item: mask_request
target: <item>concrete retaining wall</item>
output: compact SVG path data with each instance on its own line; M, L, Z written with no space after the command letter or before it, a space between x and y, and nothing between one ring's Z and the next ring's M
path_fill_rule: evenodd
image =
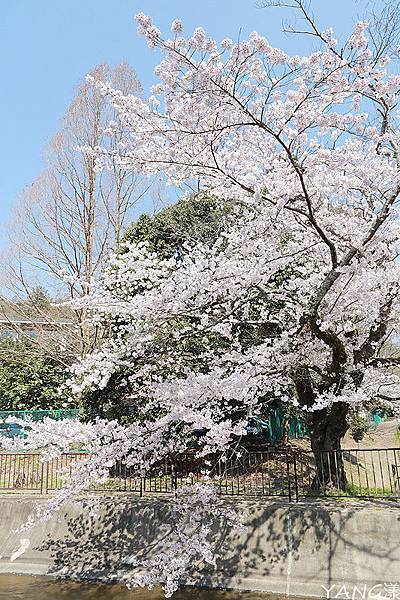
M330 596L334 597L345 586L350 596L355 585L369 590L374 586L400 582L400 505L355 505L289 504L263 501L240 501L240 509L246 512L248 528L245 532L222 531L216 524L214 529L219 558L216 572L203 571L200 565L193 570L198 574L186 582L192 584L264 591L297 595L322 597L327 596L322 586L331 589ZM129 561L126 557L141 553L151 556L155 552L162 536L168 535L169 506L167 499L149 498L101 498L98 517L91 517L83 501L72 504L56 518L29 531L16 534L14 530L23 524L32 510L35 499L30 497L9 496L0 498L0 573L46 574L96 579L111 575L118 581L129 569ZM29 538L29 546L22 555L12 561L10 556Z

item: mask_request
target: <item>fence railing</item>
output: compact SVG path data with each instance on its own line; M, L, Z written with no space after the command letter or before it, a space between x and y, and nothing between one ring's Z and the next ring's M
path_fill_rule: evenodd
M108 479L104 483L88 484L88 491L99 492L125 492L139 495L169 493L184 485L207 480L212 481L221 496L266 497L283 497L290 501L311 497L400 498L400 448L382 449L355 449L314 452L303 450L274 450L255 452L244 451L230 455L215 455L204 458L196 458L193 452L173 458L168 457L158 463L145 473L140 473L135 468L119 462L109 469ZM40 453L18 453L0 452L0 491L26 491L45 494L61 488L79 461L87 459L88 453L67 453L48 462L42 462Z

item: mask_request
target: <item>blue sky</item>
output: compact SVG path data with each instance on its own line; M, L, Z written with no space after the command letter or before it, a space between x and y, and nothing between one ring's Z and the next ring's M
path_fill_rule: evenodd
M235 38L241 29L243 37L254 29L263 34L274 44L298 54L306 51L305 39L281 33L282 10L257 8L255 0L3 0L0 3L0 64L2 81L0 87L0 113L2 117L0 156L0 248L6 245L6 229L19 194L23 187L30 184L41 171L43 164L42 157L46 144L58 128L59 122L72 96L74 87L92 67L101 62L108 62L113 65L125 60L135 68L147 93L154 80L153 70L158 58L137 35L133 17L138 11L150 14L161 29L168 33L171 21L178 17L184 21L186 33L202 25L209 34L218 39L225 37ZM314 0L312 9L323 27L333 26L339 35L348 33L353 21L362 13L364 2L360 0Z

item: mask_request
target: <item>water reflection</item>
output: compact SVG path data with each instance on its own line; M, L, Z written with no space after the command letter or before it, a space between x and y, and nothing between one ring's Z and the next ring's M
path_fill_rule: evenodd
M164 596L161 591L135 590L128 590L125 586L115 585L86 584L67 581L54 580L42 577L36 577L0 575L0 600L126 600L163 600ZM178 592L173 596L173 600L277 600L277 597L265 594L249 592L234 592L186 589Z

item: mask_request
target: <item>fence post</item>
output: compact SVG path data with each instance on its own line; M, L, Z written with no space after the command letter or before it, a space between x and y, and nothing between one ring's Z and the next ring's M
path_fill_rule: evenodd
M399 498L400 494L400 473L399 471L400 467L397 463L397 453L396 455L397 450L395 448L393 452L394 454L394 458L395 464L394 462L395 471L393 474L394 483L394 487L395 497Z
M173 489L177 490L178 484L178 479L177 474L175 468L175 466L172 462L171 469L171 481Z
M44 474L45 466L44 462L42 462L41 467L41 476L40 480L41 488L41 495L45 494L44 493Z
M288 497L290 503L292 500L291 488L290 473L290 466L289 453L290 452L286 451L286 463L287 471L288 491Z
M296 451L293 451L293 459L294 473L295 493L295 497L297 503L299 501L298 488L297 468L296 453Z
M49 476L49 462L46 462L46 468L45 485L45 494L48 494L48 490Z
M48 481L49 475L48 470L49 466L47 461L46 463L42 462L41 469L41 495L45 494L45 496L48 492Z

